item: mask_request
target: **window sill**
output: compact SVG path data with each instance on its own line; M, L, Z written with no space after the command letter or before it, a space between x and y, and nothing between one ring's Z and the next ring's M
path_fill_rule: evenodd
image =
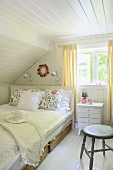
M92 89L90 88L95 89L107 89L108 87L108 85L94 85L90 84L92 85L78 85L78 88L83 89Z

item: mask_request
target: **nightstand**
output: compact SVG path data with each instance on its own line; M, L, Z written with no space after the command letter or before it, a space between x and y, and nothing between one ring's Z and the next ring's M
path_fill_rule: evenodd
M101 124L101 119L103 108L103 103L94 103L90 105L91 104L86 104L78 103L77 105L78 121L78 126L79 130L78 135L80 135L81 130L85 127L91 124Z

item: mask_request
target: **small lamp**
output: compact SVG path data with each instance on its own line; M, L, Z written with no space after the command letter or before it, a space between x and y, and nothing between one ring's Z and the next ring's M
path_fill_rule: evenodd
M82 103L84 103L84 104L88 102L88 95L86 90L84 89L83 88L82 95Z
M55 79L57 82L60 78L59 79L58 75L57 71L53 71L55 72L51 72L50 75L55 78Z
M30 73L26 73L23 75L23 79L24 78L31 81L32 79L31 78L31 74Z

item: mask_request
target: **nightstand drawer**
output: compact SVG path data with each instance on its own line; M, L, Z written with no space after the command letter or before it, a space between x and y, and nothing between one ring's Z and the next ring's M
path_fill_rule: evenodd
M91 116L89 117L97 119L101 119L101 113L93 113L89 115Z
M79 118L78 121L83 122L90 122L90 118Z
M82 113L86 113L90 112L90 109L89 108L79 107L78 108L78 112Z
M97 118L101 119L101 113L86 113L80 112L82 113L78 113L78 117L81 118Z
M79 118L78 121L83 122L87 122L90 123L88 122L93 123L101 123L101 119L95 118Z
M87 113L81 112L79 112L78 115L80 117L90 117L92 115L90 113L86 112Z
M88 107L90 108L86 107L88 108L80 107L78 109L78 113L100 113L101 109L100 111L100 108L92 108Z

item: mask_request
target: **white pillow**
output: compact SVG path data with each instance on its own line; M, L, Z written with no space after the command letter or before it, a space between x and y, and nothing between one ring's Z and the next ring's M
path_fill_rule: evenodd
M63 110L69 111L70 109L70 101L72 93L72 90L64 90L63 92L63 96L62 96L60 108L65 109Z
M25 91L21 94L20 99L20 100L17 107L18 109L22 110L37 111L39 106L40 101L39 98L39 96L35 93L37 92Z
M33 92L33 89L14 89L10 99L9 105L14 106L18 105L20 98L20 97L24 90L25 91L29 91ZM36 91L36 90L35 89L35 91Z
M42 99L45 95L45 91L43 91L39 90L39 91L33 93L36 93L37 96L38 94L39 100L43 100Z

